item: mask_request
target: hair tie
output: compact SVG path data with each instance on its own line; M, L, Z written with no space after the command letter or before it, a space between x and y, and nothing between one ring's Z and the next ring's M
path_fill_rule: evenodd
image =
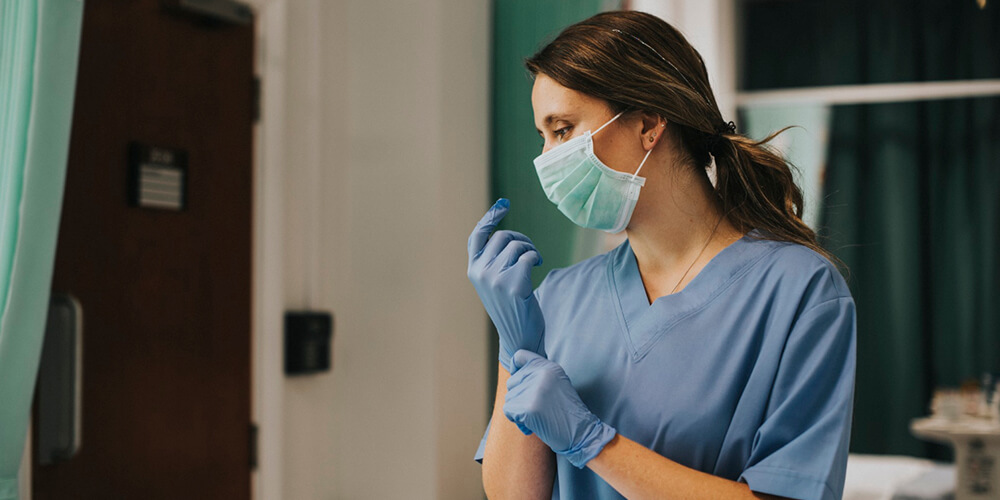
M716 135L720 135L725 132L727 132L730 134L736 134L736 126L733 121L729 121L729 122L721 126L720 128L716 129Z
M731 134L736 134L736 125L732 120L727 123L722 125L716 129L714 134L709 135L706 140L706 148L711 155L718 156L719 152L718 148L723 142L729 140L722 134L726 133Z

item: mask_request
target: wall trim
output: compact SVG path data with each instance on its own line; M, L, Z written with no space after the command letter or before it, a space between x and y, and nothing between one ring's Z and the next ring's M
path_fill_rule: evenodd
M255 71L261 82L260 118L254 127L254 158L252 300L251 418L258 426L258 468L251 473L252 497L257 500L280 500L282 496L283 462L283 422L284 378L282 364L282 343L284 296L284 180L280 166L284 158L285 108L285 88L286 0L251 0L256 13Z

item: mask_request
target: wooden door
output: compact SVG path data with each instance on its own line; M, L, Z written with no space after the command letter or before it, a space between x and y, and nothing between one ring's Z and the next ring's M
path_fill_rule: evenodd
M246 499L250 498L251 176L253 101L253 26L212 21L170 8L158 0L86 0L69 161L52 291L70 293L80 301L83 313L82 435L80 453L65 462L32 466L34 499ZM187 156L183 211L129 205L129 143L164 147Z

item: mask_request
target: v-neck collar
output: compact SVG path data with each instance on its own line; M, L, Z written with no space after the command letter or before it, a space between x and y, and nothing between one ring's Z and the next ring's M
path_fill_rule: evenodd
M759 235L751 231L716 254L680 292L656 298L650 305L638 268L637 261L628 240L622 243L613 253L608 262L607 274L625 340L634 361L640 360L661 337L680 321L704 308L741 276L758 260L768 253L773 245L759 244Z

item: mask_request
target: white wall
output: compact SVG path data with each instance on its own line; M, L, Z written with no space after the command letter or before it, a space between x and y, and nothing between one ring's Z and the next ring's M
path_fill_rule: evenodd
M284 56L284 153L282 161L284 305L287 309L310 308L330 310L335 315L334 368L330 374L286 379L274 404L282 404L280 441L282 497L286 500L340 498L468 499L482 496L479 465L472 460L487 418L486 374L488 369L486 317L465 274L467 234L488 204L490 11L487 0L287 0Z

